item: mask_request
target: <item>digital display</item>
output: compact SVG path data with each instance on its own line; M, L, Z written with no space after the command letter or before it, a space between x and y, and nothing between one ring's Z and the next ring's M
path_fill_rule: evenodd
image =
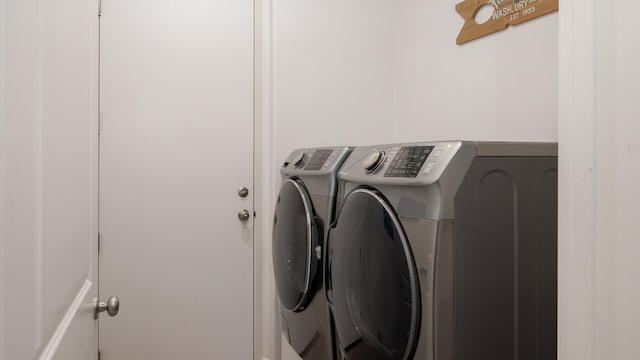
M333 151L334 150L316 150L306 165L304 170L321 170L323 166Z
M415 178L419 173L426 160L434 148L433 146L413 146L411 147L402 147L393 159L384 175L386 177L398 177Z

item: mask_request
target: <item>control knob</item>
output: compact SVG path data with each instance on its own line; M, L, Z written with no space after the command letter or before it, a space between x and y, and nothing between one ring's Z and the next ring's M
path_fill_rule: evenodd
M292 160L293 165L297 168L301 167L304 163L304 161L306 158L306 153L303 152L298 154Z
M376 150L367 157L363 163L363 166L366 172L367 173L371 173L377 170L384 162L386 155L384 151L380 151Z

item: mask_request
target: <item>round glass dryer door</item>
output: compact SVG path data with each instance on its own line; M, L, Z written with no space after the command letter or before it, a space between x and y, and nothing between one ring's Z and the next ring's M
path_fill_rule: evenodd
M366 189L357 189L348 195L329 237L329 277L328 290L341 349L346 359L368 359L403 360L412 358L418 341L421 309L419 284L412 253L401 225L395 213L380 193Z
M280 301L284 309L291 311L299 311L304 309L306 305L317 266L317 260L314 253L318 240L318 229L311 202L303 183L296 179L288 179L282 185L275 209L274 220L272 252L276 286Z

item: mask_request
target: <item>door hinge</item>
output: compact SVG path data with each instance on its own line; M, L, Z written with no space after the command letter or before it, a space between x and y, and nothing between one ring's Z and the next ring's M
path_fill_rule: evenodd
M98 0L98 16L101 16L102 8L102 0Z
M101 247L101 237L100 233L98 233L97 238L97 244L98 242L97 247L98 253L100 253Z

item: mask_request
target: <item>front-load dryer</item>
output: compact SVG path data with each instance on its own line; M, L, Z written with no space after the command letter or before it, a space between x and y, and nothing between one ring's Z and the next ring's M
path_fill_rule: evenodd
M556 360L557 212L557 143L499 143L454 141L375 146L356 148L339 171L339 213L328 237L327 294L337 334L336 346L341 357L346 359L493 360Z
M337 182L337 171L352 150L348 147L334 147L330 148L303 149L294 151L281 166L282 184L275 209L274 220L272 254L276 286L280 304L283 334L291 346L303 359L322 360L333 360L333 332L324 290L325 241L328 227L333 220L336 204Z

